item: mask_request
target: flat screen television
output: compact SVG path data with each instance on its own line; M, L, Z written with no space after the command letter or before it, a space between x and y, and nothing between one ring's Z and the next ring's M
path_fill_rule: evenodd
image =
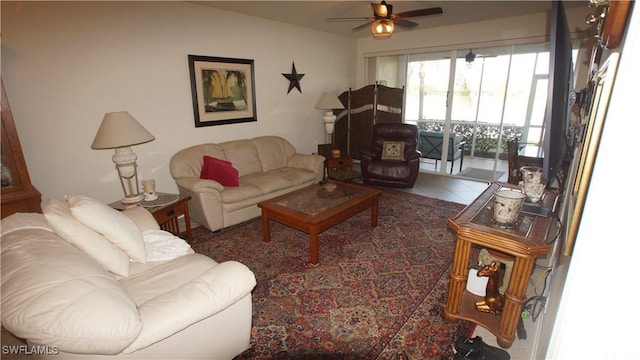
M543 175L552 184L562 166L569 160L572 155L571 149L573 145L570 139L570 96L572 88L573 74L572 45L569 26L562 2L553 0L550 21L550 50L548 95L543 143Z

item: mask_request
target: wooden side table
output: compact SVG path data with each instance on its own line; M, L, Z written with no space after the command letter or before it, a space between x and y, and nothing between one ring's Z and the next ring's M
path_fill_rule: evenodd
M523 306L526 301L526 292L536 259L540 255L547 254L550 250L549 242L558 232L554 215L560 195L547 190L539 206L546 209L551 216L542 216L521 212L515 228L506 229L494 224L492 218L494 193L501 188L517 188L511 184L492 183L485 191L454 218L448 220L448 226L455 232L457 239L453 265L450 275L449 291L445 310L445 318L449 321L464 319L481 325L496 335L498 345L507 349L513 344L517 327ZM474 302L484 300L466 290L470 252L472 243L514 257L512 273L505 294L505 304L501 316L478 311Z
M183 237L190 244L192 244L192 234L189 214L188 201L192 198L187 195L162 193L158 193L158 199L149 202L144 201L139 204L144 207L152 214L162 230L170 232L176 236ZM127 207L119 201L108 204L112 207L118 210L123 210ZM182 232L180 229L179 217L183 215L186 229Z
M357 171L353 170L353 159L349 158L331 158L325 160L325 164L326 172L328 178L333 180L345 182L352 182L361 179L361 174Z

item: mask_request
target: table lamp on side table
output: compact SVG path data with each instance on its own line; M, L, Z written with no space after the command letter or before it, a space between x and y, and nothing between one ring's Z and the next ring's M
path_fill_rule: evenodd
M329 93L324 93L319 101L316 105L315 109L327 110L323 118L325 129L330 138L330 142L333 143L332 138L335 126L336 117L333 113L333 109L344 109L343 105L335 94Z
M121 201L124 203L135 203L140 201L145 197L140 191L137 176L137 156L132 150L130 146L146 143L155 139L153 135L146 130L141 124L126 111L106 113L91 146L92 149L115 149L115 153L112 160L115 164L125 196Z

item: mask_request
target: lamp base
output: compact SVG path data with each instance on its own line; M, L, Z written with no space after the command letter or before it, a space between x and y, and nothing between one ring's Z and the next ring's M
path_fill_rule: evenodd
M324 123L327 134L331 137L334 131L335 127L336 117L331 110L330 110L325 113L325 114L323 118Z
M128 196L122 199L121 202L124 204L132 204L140 202L145 198L144 194L140 194L136 195Z

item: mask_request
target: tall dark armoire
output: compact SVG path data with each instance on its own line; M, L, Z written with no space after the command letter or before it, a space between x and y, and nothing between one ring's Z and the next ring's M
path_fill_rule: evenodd
M402 123L404 89L384 86L376 83L357 90L348 90L338 96L346 109L339 113L335 125L334 142L341 152L355 159L360 159L360 151L371 146L372 138L372 128L375 123Z
M33 212L42 213L41 204L41 194L31 183L28 170L26 165L20 143L14 121L4 87L2 82L1 115L2 123L1 144L1 218L5 217L17 212Z

